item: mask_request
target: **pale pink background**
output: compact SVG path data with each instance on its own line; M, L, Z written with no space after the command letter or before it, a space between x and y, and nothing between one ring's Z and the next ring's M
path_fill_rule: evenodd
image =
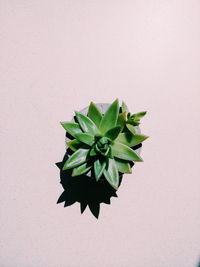
M1 165L0 198L1 223L0 228L0 267L7 267L161 267L195 267L200 256L200 144L199 138L200 130L200 1L190 0L132 0L128 1L108 0L58 0L33 1L27 0L0 0L1 8L1 59L0 63L1 87ZM112 102L116 97L126 101L132 111L148 110L148 115L143 119L142 132L151 136L144 145L142 153L145 162L136 164L132 175L127 175L118 192L119 198L112 199L112 206L102 204L100 217L98 221L87 211L81 217L78 204L64 209L62 205L55 204L62 191L59 181L59 172L53 163L62 159L64 152L64 131L58 123L63 120L70 120L74 110L82 109L92 100L96 102Z

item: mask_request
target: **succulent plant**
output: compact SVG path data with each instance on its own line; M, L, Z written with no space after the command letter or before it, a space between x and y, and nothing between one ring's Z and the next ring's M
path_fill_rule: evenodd
M67 159L62 168L62 171L72 169L72 176L79 176L87 173L90 171L95 174L93 175L97 182L101 179L106 179L111 186L112 186L116 191L119 185L119 173L131 173L131 163L144 161L142 159L132 148L141 143L149 137L138 133L135 126L139 125L141 119L147 112L142 112L131 115L125 103L123 102L120 108L118 98L110 105L104 114L102 114L96 105L92 101L90 104L87 115L77 112L75 114L75 122L61 122L61 124L68 134L71 140L66 144L72 152L71 156Z
M130 113L128 108L124 101L123 103L122 101L121 112L119 115L119 118L121 118L120 122L121 122L123 129L124 132L129 132L133 134L134 136L137 132L135 126L138 126L140 123L140 119L145 116L147 112L145 111L133 114Z

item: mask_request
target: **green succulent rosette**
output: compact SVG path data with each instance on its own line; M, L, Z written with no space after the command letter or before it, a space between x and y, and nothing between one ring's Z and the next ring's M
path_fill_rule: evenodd
M110 105L104 114L102 114L98 107L92 102L91 102L86 116L79 112L75 112L75 122L61 122L61 124L71 138L67 145L72 152L70 156L64 164L62 171L72 169L72 176L78 176L86 174L90 171L93 173L97 182L101 179L106 179L109 184L117 191L119 184L119 173L131 173L131 162L139 162L143 161L139 154L136 153L132 148L141 143L149 137L138 133L137 134L136 126L138 126L142 117L146 114L146 112L142 112L131 115L124 101L120 107L118 99Z

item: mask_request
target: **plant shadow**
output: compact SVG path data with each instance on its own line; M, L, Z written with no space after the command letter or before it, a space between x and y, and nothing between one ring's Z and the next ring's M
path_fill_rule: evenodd
M72 177L72 170L62 170L64 164L68 158L71 153L67 150L62 161L55 164L60 170L60 182L62 185L64 190L58 199L57 204L64 202L64 207L70 206L77 202L81 203L80 204L80 210L82 214L88 206L92 214L98 219L100 211L100 203L111 204L111 197L118 197L114 188L113 189L105 179L101 180L101 179L97 182L92 174L89 176L85 174L78 176ZM120 173L120 177L119 186L121 183L124 175ZM131 167L135 164L132 162ZM135 147L136 150L139 146Z
M97 181L93 178L86 175L82 175L74 177L72 177L72 170L67 170L63 171L62 169L65 163L68 158L68 153L66 153L64 157L62 162L55 163L60 170L60 182L64 188L64 192L60 196L57 203L61 203L64 202L64 207L70 206L76 202L80 202L80 209L82 214L85 210L87 206L88 206L93 215L98 218L100 210L100 203L110 204L110 197L117 197L116 190L109 185L107 181ZM120 184L122 179L122 175L120 175Z

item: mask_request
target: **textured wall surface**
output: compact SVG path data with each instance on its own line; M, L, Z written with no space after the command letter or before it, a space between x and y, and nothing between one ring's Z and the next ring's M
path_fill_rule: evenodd
M199 119L200 109L200 2L196 0L115 0L92 1L70 0L35 0L0 0L0 38L1 114L1 149L0 210L1 214L0 229L0 267L7 267L150 267L197 267L200 255L200 182L199 178L200 168L199 159L200 143L199 139L200 127ZM132 175L127 175L118 192L119 198L112 199L112 206L102 205L99 221L95 219L88 210L81 217L78 204L64 209L62 204L56 206L56 201L62 190L59 181L59 172L53 163L62 159L64 152L64 131L58 121L70 120L74 110L79 110L87 106L91 100L98 103L112 102L116 98L126 101L132 112L147 110L149 114L142 120L141 131L151 137L144 144L142 151L144 162L136 164Z

